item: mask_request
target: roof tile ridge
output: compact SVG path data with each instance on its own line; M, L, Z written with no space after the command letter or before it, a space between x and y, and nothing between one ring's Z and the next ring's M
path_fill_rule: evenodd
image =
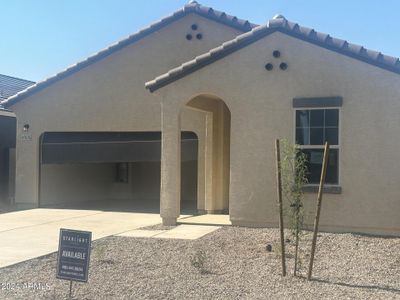
M34 83L35 83L34 81L21 78L17 77L4 74L0 74L0 76L6 77L14 80L27 82Z

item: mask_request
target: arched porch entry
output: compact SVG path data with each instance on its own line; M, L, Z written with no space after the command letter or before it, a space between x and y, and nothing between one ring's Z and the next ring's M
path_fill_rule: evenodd
M181 131L190 129L182 126L182 118L186 110L194 110L203 116L201 124L195 123L190 130L201 132L198 136L199 142L197 176L197 210L202 213L229 213L230 156L230 141L231 113L225 102L217 96L208 94L202 94L193 97L183 105L178 106L163 104L162 109L162 140L161 175L160 212L164 225L174 225L181 212L181 202L182 192L181 176L185 176L182 169ZM186 117L185 127L189 121Z
M198 170L198 198L197 208L200 213L229 213L230 152L230 121L231 117L229 109L224 101L218 97L213 95L202 94L193 98L186 104L184 108L198 111L204 114L204 124L202 124L204 132L203 140L200 144L202 149L199 149Z

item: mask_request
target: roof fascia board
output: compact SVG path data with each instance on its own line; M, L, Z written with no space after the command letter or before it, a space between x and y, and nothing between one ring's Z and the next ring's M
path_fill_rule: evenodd
M306 37L300 34L298 34L292 31L282 28L276 28L277 30L278 31L282 33L301 40L310 43L332 51L352 58L363 62L386 70L397 74L400 74L400 70L396 68L390 66L379 62L380 61L372 61L372 60L352 52L343 50L335 47L323 42Z

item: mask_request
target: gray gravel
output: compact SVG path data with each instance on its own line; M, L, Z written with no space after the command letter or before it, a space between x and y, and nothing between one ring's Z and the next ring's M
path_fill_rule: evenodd
M232 227L224 227L196 241L114 237L107 238L93 242L89 280L88 284L74 283L74 299L81 299L400 299L400 238L384 238L347 234L329 234L323 233L319 235L314 270L314 280L309 282L302 277L291 276L293 265L293 242L288 243L288 267L289 275L285 278L281 277L280 261L278 247L278 229L255 229ZM41 283L46 289L21 288L10 290L0 290L0 299L66 299L70 282L55 279L56 253L44 257L31 260L11 267L0 269L0 283ZM302 268L300 273L305 276L308 262L311 234L307 233L303 238ZM193 257L198 259L205 252L204 269L193 267ZM265 249L266 244L272 244L274 250L268 253Z

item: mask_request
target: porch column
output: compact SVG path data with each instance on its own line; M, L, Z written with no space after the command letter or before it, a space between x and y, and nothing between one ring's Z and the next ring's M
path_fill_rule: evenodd
M161 165L161 177L160 200L160 212L162 219L163 225L175 225L180 214L180 202L181 180L181 131L179 110L174 109L167 105L162 105L162 132Z

